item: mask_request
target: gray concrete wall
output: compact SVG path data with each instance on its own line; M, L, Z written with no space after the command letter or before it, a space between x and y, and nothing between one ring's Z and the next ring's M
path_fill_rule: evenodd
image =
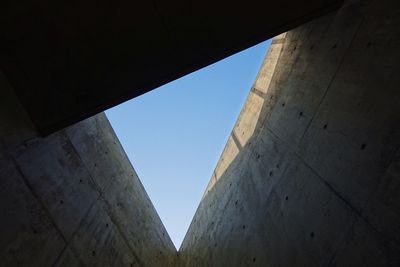
M181 266L400 266L400 94L400 6L396 0L367 0L349 2L339 11L299 27L275 38L208 186L180 250Z
M3 75L0 72L0 93L0 260L0 266L172 266L176 251L153 206L104 114L100 114L47 137L40 138Z
M268 266L400 266L400 74L400 7L396 0L365 0L348 3L338 12L314 21L276 37L273 42L213 175L180 250L177 264L173 245L104 114L93 117L45 138L41 138L0 71L0 266Z

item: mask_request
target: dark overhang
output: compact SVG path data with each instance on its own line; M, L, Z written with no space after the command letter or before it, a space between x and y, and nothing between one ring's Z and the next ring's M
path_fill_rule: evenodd
M186 1L176 0L163 1L157 0L142 1L102 0L60 0L56 1L44 0L7 0L0 3L1 51L1 67L36 126L44 135L53 132L148 91L184 75L288 30L309 20L338 8L342 1L334 0L309 0L305 1L291 0L273 1L263 0L236 1L218 0Z

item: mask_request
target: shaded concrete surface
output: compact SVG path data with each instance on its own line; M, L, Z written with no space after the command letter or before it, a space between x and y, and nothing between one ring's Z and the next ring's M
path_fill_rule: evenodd
M310 22L274 39L265 60L213 175L180 249L179 260L181 266L400 266L400 260L400 90L400 5L394 0L349 1L339 12Z
M161 221L104 114L98 115L44 138L39 137L29 118L18 101L3 74L1 78L0 117L0 249L1 266L173 266L176 251Z
M208 65L315 18L323 15L340 7L342 0L309 0L305 1L291 0L274 1L258 0L237 1L223 0L216 1L208 0L196 1L176 0L162 1L158 0L144 1L110 0L38 0L1 0L0 5L0 67L5 74L35 125L42 134L46 135L90 117L108 108L142 94L200 68Z
M0 73L0 266L257 266L400 266L400 74L400 6L396 0L349 1L337 12L313 21L278 36L274 39L238 120L218 163L178 254L137 176L104 114L100 114L46 137L42 138L5 75Z

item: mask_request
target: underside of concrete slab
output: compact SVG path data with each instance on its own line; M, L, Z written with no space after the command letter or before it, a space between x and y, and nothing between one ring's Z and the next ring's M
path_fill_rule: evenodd
M400 15L400 4L394 0L346 1L339 10L299 26L272 33L282 33L275 37L217 166L180 249L176 251L139 179L104 114L99 114L59 130L61 126L74 122L138 92L118 91L135 78L123 80L137 70L139 77L153 77L152 66L158 71L168 65L153 65L147 68L143 58L137 59L143 69L125 65L114 66L111 61L127 55L116 51L105 55L107 64L87 73L83 70L101 61L97 53L104 50L113 40L103 43L81 58L74 57L91 49L73 51L78 54L64 53L67 45L74 49L76 39L56 47L52 41L36 55L29 48L29 41L46 40L45 33L57 40L57 32L64 24L50 27L53 17L35 17L30 12L44 11L55 6L44 4L8 5L2 22L14 23L15 14L25 14L31 20L33 29L46 29L32 32L37 37L25 40L13 23L4 34L6 46L15 45L2 63L0 84L0 266L276 266L400 266L400 91ZM203 61L188 57L188 64L195 68L219 58L228 51ZM156 82L144 90L184 73L181 69L167 78L158 72ZM85 41L103 40L100 31L80 38ZM90 16L98 15L110 7L101 1ZM100 27L112 26L115 17L102 16ZM65 7L68 12L53 13L71 23L71 7ZM97 86L104 81L99 98L89 101ZM115 85L115 98L107 98L111 92L109 85ZM213 44L203 48L213 56ZM77 100L76 113L67 114ZM58 130L45 138L41 133L52 130ZM83 90L91 81L95 81L88 91ZM244 44L232 44L232 51ZM154 31L155 46L159 33ZM269 26L257 23L257 29ZM160 4L159 10L170 10ZM277 11L274 18L284 14ZM72 28L66 26L64 35ZM37 66L31 62L41 59ZM105 73L104 80L96 79ZM85 20L83 25L94 23ZM72 71L77 65L83 68Z

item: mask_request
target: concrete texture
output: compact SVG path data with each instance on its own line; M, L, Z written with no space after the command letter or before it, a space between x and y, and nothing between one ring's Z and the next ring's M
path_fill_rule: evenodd
M1 76L1 89L0 174L0 205L1 209L0 232L0 250L1 266L172 266L176 255L176 251L153 206L104 114L100 114L45 138L40 138L5 78Z
M0 266L179 266L183 267L213 266L400 266L400 74L400 6L396 0L348 1L338 12L310 22L274 38L272 44L216 168L178 254L145 191L104 114L100 114L43 138L6 76L0 73ZM86 103L83 96L79 105Z
M306 24L274 38L272 44L208 186L181 247L179 257L181 266L400 266L400 197L400 126L400 77L398 73L400 66L400 5L394 0L372 1L350 1L337 12Z
M60 0L56 2L49 0L2 0L0 4L0 28L1 36L0 47L1 69L5 74L38 130L44 135L51 133L90 117L108 108L142 94L200 68L208 65L315 18L339 8L343 0L314 0L300 1L296 0L274 1L256 0L238 1L222 0L216 1L208 0L196 1L176 0L162 1L158 0L144 1L110 0Z

